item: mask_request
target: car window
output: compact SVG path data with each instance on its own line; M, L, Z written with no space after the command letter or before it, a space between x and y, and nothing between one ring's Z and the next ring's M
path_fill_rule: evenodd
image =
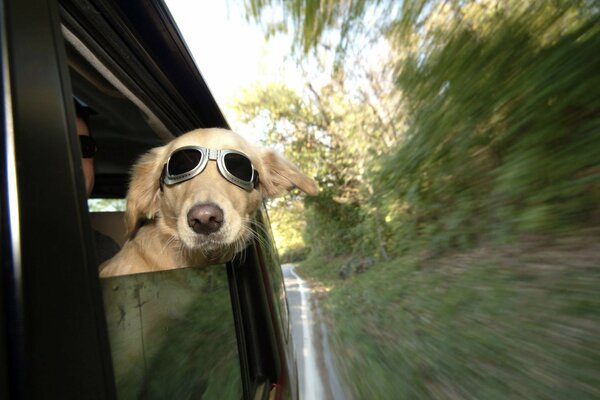
M257 223L261 228L257 229L263 243L269 244L261 247L261 251L264 251L266 260L265 264L269 270L269 275L271 282L271 291L278 297L274 303L276 315L278 316L279 322L286 341L289 339L289 313L287 301L287 295L283 277L283 273L280 265L278 253L274 245L274 241L269 218L266 210L261 209L257 216Z
M115 277L100 280L104 304L117 397L124 399L241 399L243 391L240 360L226 267L224 264L200 268L187 268ZM123 213L127 200L117 197L106 197L112 194L123 195L129 180L128 170L141 153L156 145L154 131L145 122L136 106L124 99L98 90L75 68L70 69L73 95L91 109L86 123L99 149L94 158L95 186L88 203L92 227L122 245L126 238ZM77 59L71 50L69 61L79 69L84 68L83 61ZM124 109L130 110L125 120L119 111ZM134 136L146 132L144 140ZM113 105L117 100L120 106L115 110Z
M89 198L87 204L88 202L88 208L90 212L113 212L118 211L123 212L126 208L126 199L116 199L108 198L110 199L98 198Z
M201 268L189 268L109 278L101 280L118 397L126 399L140 398L149 399L241 399L242 387L234 324L225 264Z
M270 236L260 218L260 249L250 249L238 266L232 264L170 270L100 279L117 397L124 399L221 399L264 398L271 390L271 384L285 381L286 373L280 364L287 359L277 348L280 326L284 327L287 339L287 311L281 271L270 280L276 257ZM147 86L138 86L138 74L155 65L151 63L127 70L117 67L114 59L104 56L116 41L79 43L78 38L67 35L67 53L73 96L89 108L86 122L98 149L94 157L95 183L88 202L90 224L93 230L108 236L122 246L127 237L123 214L131 167L140 156L170 140L179 133L200 126L223 126L224 122L215 125L212 120L222 114L217 109L203 116L198 124L182 119L169 104L170 96L158 88L154 80L143 81ZM113 53L118 58L127 46L118 46ZM78 25L69 23L65 29L76 29ZM274 306L278 321L271 321ZM95 245L97 252L100 247L96 240Z

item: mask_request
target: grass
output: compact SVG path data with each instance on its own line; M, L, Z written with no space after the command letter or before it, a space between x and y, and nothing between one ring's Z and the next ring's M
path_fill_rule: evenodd
M589 238L548 243L530 242L499 249L480 249L467 254L458 254L430 259L408 255L372 267L366 272L343 281L336 275L344 259L308 260L301 265L300 273L309 278L320 295L320 304L329 320L331 344L335 352L339 371L356 399L404 399L423 398L446 399L583 399L600 398L600 252L596 241Z

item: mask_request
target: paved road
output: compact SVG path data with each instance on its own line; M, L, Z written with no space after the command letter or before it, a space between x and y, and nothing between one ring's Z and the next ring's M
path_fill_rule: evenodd
M311 298L311 292L307 283L296 273L294 264L286 264L282 266L288 297L292 327L292 332L298 364L298 369L300 385L300 400L341 400L348 399L343 390L336 372L332 355L329 347L327 329L325 324L321 322L320 311L315 305Z

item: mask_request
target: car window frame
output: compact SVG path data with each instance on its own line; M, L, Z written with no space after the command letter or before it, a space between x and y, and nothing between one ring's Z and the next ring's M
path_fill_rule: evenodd
M8 118L12 118L12 129L3 131L3 140L13 139L17 184L4 189L3 198L7 197L7 190L18 190L18 216L2 202L3 243L10 243L12 249L9 259L4 258L0 278L7 304L4 320L6 331L7 364L11 366L8 378L8 394L15 398L70 398L113 399L115 394L111 362L90 225L88 220L81 163L72 162L81 158L75 127L75 115L65 53L56 2L49 0L32 0L16 1L2 0L4 34L2 67L4 72L3 85L10 84L10 91L3 97L3 107L11 109L11 115L3 115L5 127ZM19 237L7 236L17 231ZM7 220L8 212L14 219Z

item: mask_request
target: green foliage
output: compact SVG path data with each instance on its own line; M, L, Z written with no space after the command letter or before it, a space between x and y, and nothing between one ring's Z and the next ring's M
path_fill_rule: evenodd
M313 253L332 256L336 256L347 253L352 248L348 245L354 244L353 229L360 221L357 212L357 207L353 204L336 202L325 196L321 195L314 199L309 199L306 217L310 228L305 231L305 235Z
M269 215L273 234L276 240L277 248L282 263L296 262L305 259L308 252L302 233L306 225L306 221L302 217L304 213L303 203L297 200L284 201L279 200L270 202L269 209Z
M336 275L342 260L311 259L301 264L299 274L326 287L328 295L320 298L320 306L330 318L329 341L334 350L338 371L355 399L445 399L450 398L495 399L515 398L532 399L595 399L600 391L598 375L600 360L596 351L600 343L600 301L595 294L600 281L598 252L593 243L598 240L597 234L590 240L578 239L578 252L574 256L566 243L551 247L529 243L500 250L480 249L475 252L423 260L412 255L403 256L374 266L361 275L343 281Z
M234 106L242 122L257 125L265 134L267 143L276 145L279 150L283 150L286 156L295 163L304 167L306 172L311 175L317 175L325 168L320 161L328 150L323 138L323 121L317 110L294 91L280 84L272 84L262 87L254 87L247 89L237 101Z
M121 211L125 211L126 203L125 199L107 199L93 198L88 200L88 207L90 212L100 212Z
M392 90L383 85L387 64L378 71L361 73L360 54L349 61L353 49L342 46L347 62L333 71L332 82L318 89L308 85L313 98L303 98L287 89L270 87L254 93L255 101L241 103L240 109L252 119L261 116L269 122L270 142L284 145L288 154L303 168L316 175L323 192L309 205L308 246L321 254L362 253L385 255L389 251L399 254L406 249L425 246L437 252L452 248L467 248L483 241L508 241L524 233L562 233L598 224L600 131L599 123L600 43L598 8L590 1L568 1L407 1L396 7L394 2L323 2L306 0L280 4L289 11L302 46L316 49L326 38L325 30L338 30L342 42L363 32L363 26L355 22L370 15L380 16L375 28L385 35L392 48L388 59L395 67ZM256 19L273 3L251 1ZM347 89L351 75L362 80L350 82L359 90Z
M401 203L414 222L407 225L406 215L396 215L397 230L417 234L437 247L468 247L477 239L499 239L525 232L548 232L567 231L596 223L591 217L597 211L598 197L600 138L598 126L599 96L592 88L600 87L600 76L597 71L600 61L600 37L595 16L581 17L561 33L560 28L569 10L549 10L536 8L513 14L493 14L489 28L482 32L465 23L456 25L444 44L427 54L427 62L422 61L423 54L414 54L405 60L397 81L404 92L412 120L404 142L383 159L375 175L376 185L394 207ZM531 32L531 20L544 27Z
M280 239L278 246L284 254L290 251L299 252L302 245L296 227L311 226L304 234L307 248L316 253L330 256L354 251L370 255L377 251L377 230L366 229L365 225L372 225L372 215L377 214L374 205L377 200L369 194L370 184L365 175L368 163L381 152L394 134L394 124L382 125L383 117L375 111L376 106L363 98L359 102L343 83L341 77L337 77L329 84L317 90L311 87L311 97L303 98L283 85L271 85L246 91L236 104L239 115L244 122L261 127L266 133L266 143L283 149L285 155L309 175L315 177L320 188L320 195L306 200L306 212L302 212L301 198L295 195L269 203L270 213L273 217L275 236ZM381 108L385 108L386 98L376 104Z
M295 49L300 51L303 55L308 53L333 26L340 29L343 33L336 49L339 56L343 56L352 38L351 37L356 24L363 15L369 5L369 1L363 0L358 0L350 2L323 1L317 0L286 1L260 0L247 0L246 5L246 13L248 17L263 23L266 32L271 34L275 31L286 31L289 23L294 24L297 28L295 32ZM266 9L281 6L285 9L283 20L275 20L267 19L263 13Z

